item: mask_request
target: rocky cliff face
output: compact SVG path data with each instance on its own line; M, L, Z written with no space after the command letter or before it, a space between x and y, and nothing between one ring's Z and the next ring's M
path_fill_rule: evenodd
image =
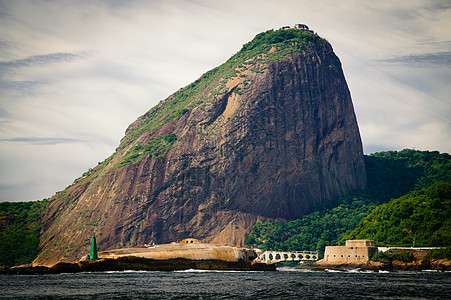
M192 237L209 242L243 246L252 227L258 219L296 219L309 212L315 205L336 199L353 190L366 187L366 179L361 141L351 99L339 60L327 42L311 32L291 29L265 32L258 35L239 52L220 67L208 72L195 82L170 96L130 125L114 154L52 198L48 211L42 216L45 228L40 241L43 250L34 263L50 265L60 260L72 261L88 253L92 232L96 232L101 250L147 243L164 243Z

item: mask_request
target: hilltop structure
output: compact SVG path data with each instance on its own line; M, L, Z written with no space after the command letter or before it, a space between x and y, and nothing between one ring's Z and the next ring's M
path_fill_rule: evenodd
M295 24L295 26L293 28L289 26L285 26L280 29L284 30L295 29L297 30L306 31L313 33L315 32L311 30L310 30L308 26L304 24Z

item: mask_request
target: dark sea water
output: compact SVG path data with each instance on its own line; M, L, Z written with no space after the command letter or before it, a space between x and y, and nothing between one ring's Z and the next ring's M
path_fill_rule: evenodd
M0 275L0 299L145 299L451 299L451 272L399 272L381 273L357 271L326 272L286 269L275 272L198 271L194 270L179 272L138 272L134 271L45 275Z

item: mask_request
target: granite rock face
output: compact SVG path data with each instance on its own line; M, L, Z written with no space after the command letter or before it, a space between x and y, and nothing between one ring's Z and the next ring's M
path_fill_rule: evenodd
M51 199L50 207L43 217L44 229L41 239L42 252L33 264L51 265L59 261L74 261L89 252L90 238L95 230L100 250L152 243L166 243L192 237L208 242L242 246L256 220L291 219L300 218L318 204L335 200L351 191L366 187L366 177L361 140L350 94L338 59L327 42L311 32L291 29L266 32L258 35L226 63L205 74L194 83L180 90L150 110L129 126L115 153Z

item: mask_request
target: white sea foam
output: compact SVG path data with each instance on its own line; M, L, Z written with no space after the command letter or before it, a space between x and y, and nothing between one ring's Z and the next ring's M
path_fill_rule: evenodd
M283 267L279 267L281 268L276 268L277 271L288 272L317 272L317 271L309 269L293 268Z
M262 271L246 271L228 270L211 270L193 269L188 269L184 270L177 270L173 272L179 272L184 273L182 272L195 273L201 273L218 272L225 272L229 273L234 272L238 273L239 272L264 272Z
M105 271L101 273L105 273L110 274L119 273L144 273L149 272L151 271L143 270L125 270L121 271ZM88 273L98 273L96 272L85 272Z

